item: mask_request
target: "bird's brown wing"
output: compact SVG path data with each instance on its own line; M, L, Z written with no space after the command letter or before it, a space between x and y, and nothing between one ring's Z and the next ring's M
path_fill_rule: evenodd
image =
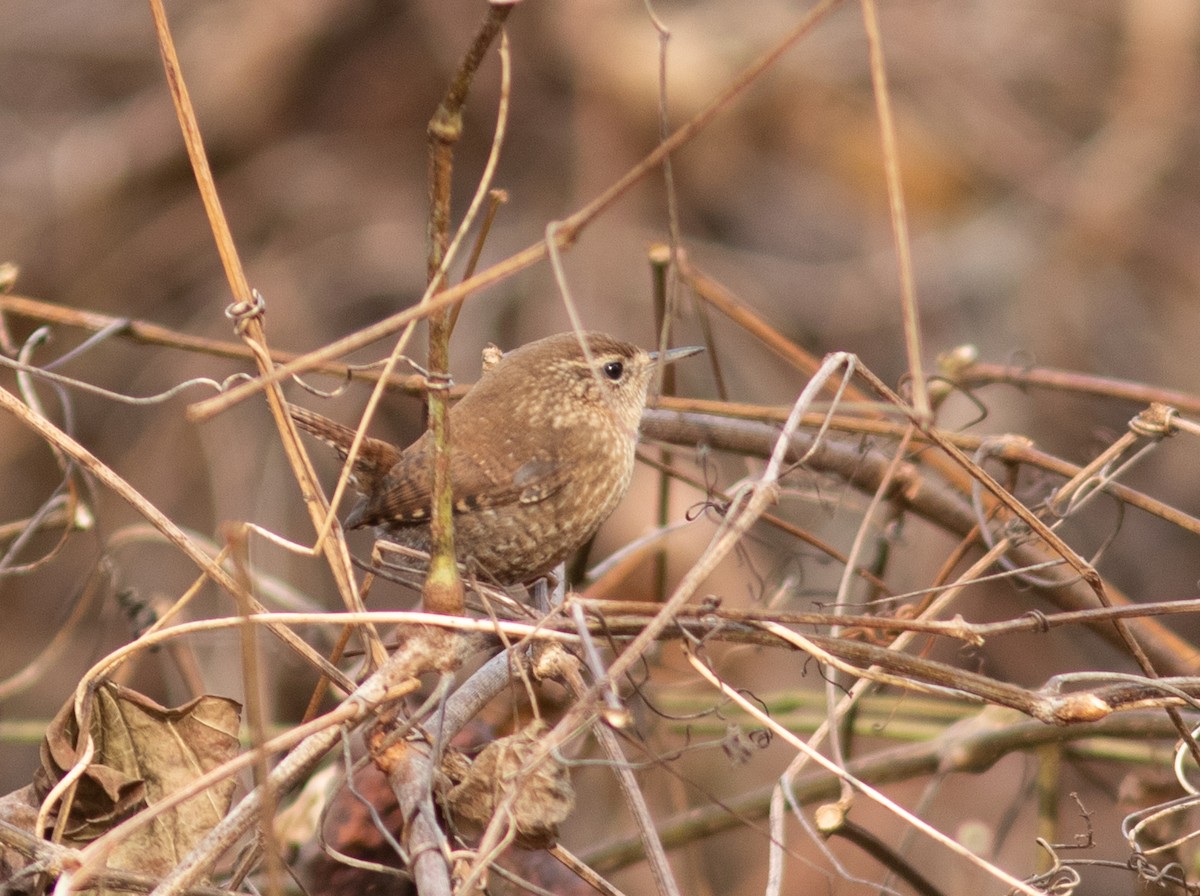
M378 488L367 494L361 502L353 508L345 523L347 528L386 524L395 525L417 524L428 519L431 501L431 475L428 450L430 434L426 433L404 453L381 480Z
M450 471L455 514L519 504L530 504L543 501L559 491L567 482L562 465L547 452L539 452L514 469L506 457L480 460L452 447ZM347 521L347 527L388 524L393 525L419 524L429 520L432 499L428 433L405 452L374 495L370 495L356 508Z

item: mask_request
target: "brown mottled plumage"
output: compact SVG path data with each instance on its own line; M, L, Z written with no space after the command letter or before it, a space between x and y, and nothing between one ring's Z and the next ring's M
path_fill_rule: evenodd
M459 559L505 585L525 582L546 574L590 538L615 507L628 488L632 474L638 426L655 357L633 345L599 333L585 333L590 362L573 332L534 341L501 357L450 411L451 473L456 548ZM354 485L364 495L345 521L348 528L376 526L382 537L428 552L431 499L431 444L428 432L402 451L378 439L365 439L354 469ZM307 410L294 407L291 414L301 428L334 446L345 459L354 431ZM699 349L679 349L666 353L666 362L690 355Z

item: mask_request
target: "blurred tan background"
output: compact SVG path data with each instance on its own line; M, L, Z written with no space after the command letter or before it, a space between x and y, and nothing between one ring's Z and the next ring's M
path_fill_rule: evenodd
M927 360L960 343L976 344L984 360L1056 366L1196 391L1200 378L1200 71L1200 7L1190 0L976 2L909 0L881 3L880 16L907 196ZM423 290L427 122L484 9L480 1L206 0L167 7L220 189L251 283L267 297L267 335L276 348L308 350L410 304ZM223 311L230 298L183 150L145 4L139 0L12 0L0 6L0 258L20 265L17 293L214 337L232 338ZM691 258L790 337L817 353L848 349L893 384L904 374L897 278L860 7L844 3L674 159L684 245ZM657 141L657 36L640 3L525 1L509 18L513 73L511 122L495 184L510 192L484 253L485 265L541 239L548 222L570 214L639 160ZM223 520L250 519L301 540L310 535L263 406L252 402L198 428L183 418L202 389L143 409L72 395L70 431L181 524L212 538ZM650 177L619 202L566 255L566 271L586 324L649 345L655 339L645 247L668 236L663 178ZM668 61L671 123L678 126L800 18L804 5L782 0L714 0L655 4L672 35ZM100 492L97 537L75 541L47 570L0 579L0 675L12 675L40 649L78 598L105 539L137 519L125 505ZM1137 408L996 387L981 393L990 414L975 430L1025 433L1072 462L1086 462L1121 429ZM485 341L507 348L569 326L545 264L468 302L455 335L454 366L461 382L473 380ZM1200 573L1194 541L1130 513L1100 569L1137 599L1194 596ZM62 371L134 395L152 394L193 376L225 377L241 365L108 339ZM0 417L0 480L6 520L29 516L57 484L57 470L44 445L9 417ZM734 400L789 403L803 383L753 341L714 314L719 353ZM95 658L129 636L121 615L107 598L55 677L0 707L0 718L45 717ZM457 156L456 207L464 210L491 143L499 76L494 54L477 79ZM180 594L195 574L163 548L139 546L117 553L116 585L145 600ZM1196 444L1178 440L1130 480L1192 514L1200 514ZM375 431L405 442L420 431L417 403L395 398ZM0 744L0 786L25 782L35 747ZM712 377L703 363L679 367L680 394L712 397ZM61 327L32 360L43 364L83 339ZM350 421L367 395L360 385L321 410ZM315 568L264 547L257 560L282 575ZM701 331L687 295L677 341L696 342ZM32 325L12 319L18 338Z

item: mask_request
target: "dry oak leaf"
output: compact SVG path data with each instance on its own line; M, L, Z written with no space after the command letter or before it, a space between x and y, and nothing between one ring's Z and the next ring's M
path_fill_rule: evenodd
M239 750L240 704L227 698L205 695L177 708L164 708L141 693L110 683L96 689L87 726L95 745L95 755L77 786L65 832L65 845L81 845L92 841L141 809L192 783L196 778L236 756ZM150 874L166 873L228 812L236 782L232 776L175 807L124 838L109 859L107 867ZM62 708L51 724L41 746L41 765L33 779L41 799L76 761L79 727L72 702Z

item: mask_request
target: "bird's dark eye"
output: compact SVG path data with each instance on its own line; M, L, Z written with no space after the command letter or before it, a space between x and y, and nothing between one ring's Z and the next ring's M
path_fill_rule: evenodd
M602 369L605 376L613 381L618 381L622 377L624 370L623 362L617 361L611 361L604 364Z

